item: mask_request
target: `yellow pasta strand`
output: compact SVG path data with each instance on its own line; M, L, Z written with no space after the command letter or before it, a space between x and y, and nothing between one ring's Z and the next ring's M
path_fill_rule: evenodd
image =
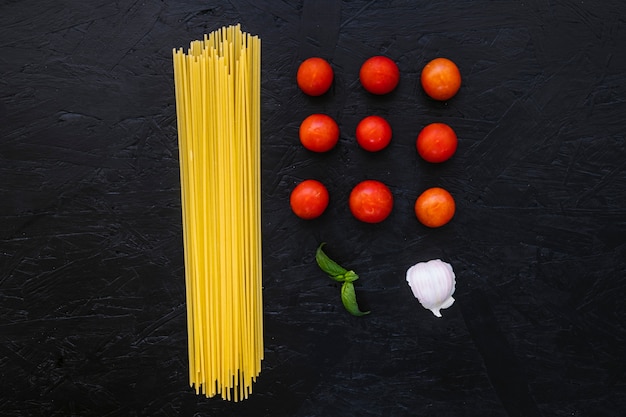
M204 36L203 40L192 41L186 53L181 49L173 49L173 58L179 149L188 341L190 386L199 394L236 401L248 398L252 391L252 385L260 373L264 352L263 338L260 151L260 38L241 31L240 25L221 28Z

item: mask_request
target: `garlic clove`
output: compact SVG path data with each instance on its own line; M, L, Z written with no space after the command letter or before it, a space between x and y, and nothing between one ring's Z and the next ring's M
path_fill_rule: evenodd
M438 259L425 262L421 262L414 265L407 270L406 279L414 295L423 307L431 311L437 317L441 317L441 309L449 308L455 301L452 296L455 290L456 281L454 272L451 265Z

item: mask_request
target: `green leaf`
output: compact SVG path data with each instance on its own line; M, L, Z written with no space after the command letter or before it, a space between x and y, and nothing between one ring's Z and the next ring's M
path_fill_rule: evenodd
M351 281L345 281L341 288L341 296L342 302L346 310L351 314L355 316L362 316L370 313L370 311L363 312L360 310L356 300L356 295L354 285Z
M349 282L353 282L360 278L359 277L354 271L350 270L351 271L347 271L343 276L343 281Z
M316 255L316 260L319 267L332 278L337 281L341 282L345 281L344 275L349 271L339 265L327 256L322 249L322 248L325 243L323 243L317 248Z

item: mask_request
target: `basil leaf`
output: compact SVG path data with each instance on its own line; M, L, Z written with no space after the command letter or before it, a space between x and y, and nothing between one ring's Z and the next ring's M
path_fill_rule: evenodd
M360 278L359 277L354 271L350 270L351 271L347 271L343 276L343 281L349 282L353 282Z
M317 249L316 254L316 260L319 267L332 278L337 281L341 282L345 281L344 276L348 271L344 268L339 265L327 256L322 249L322 246L326 243L322 243Z
M356 296L353 282L347 281L342 284L341 290L341 296L342 302L346 310L351 314L355 316L362 316L370 313L370 311L362 312L359 308L356 300Z

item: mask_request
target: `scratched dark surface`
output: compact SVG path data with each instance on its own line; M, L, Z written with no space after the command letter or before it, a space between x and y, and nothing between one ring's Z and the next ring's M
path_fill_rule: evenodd
M0 416L510 416L614 417L626 414L626 150L626 3L615 1L274 1L4 1L0 10ZM251 399L238 404L196 396L188 386L180 192L171 50L224 25L235 24L262 38L262 160L265 340L265 362ZM456 303L438 319L418 305L403 277L410 264L439 257L452 264L457 274ZM380 225L365 225L352 218L345 203L352 185L367 177L387 182L395 196L394 213ZM372 314L360 319L348 315L339 303L339 288L318 270L313 258L316 246L324 240L330 256L358 272L357 298ZM464 83L459 94L445 104L427 100L418 83L422 65L436 56L448 56L460 66ZM436 120L449 123L461 138L457 154L445 164L433 166L419 160L413 143L421 127ZM411 205L423 188L445 186L456 197L458 212L450 224L434 231L420 226ZM343 132L338 147L326 155L311 154L300 146L296 134L301 119L316 111L335 116ZM332 198L328 211L318 220L304 223L291 214L287 199L294 184L308 177L326 182ZM377 53L391 57L399 64L402 79L396 92L384 97L369 96L358 84L359 64ZM337 76L331 91L322 98L311 99L298 92L294 78L299 62L315 54L330 60ZM367 154L356 146L353 131L359 119L372 112L388 117L395 134L390 147L377 155Z

